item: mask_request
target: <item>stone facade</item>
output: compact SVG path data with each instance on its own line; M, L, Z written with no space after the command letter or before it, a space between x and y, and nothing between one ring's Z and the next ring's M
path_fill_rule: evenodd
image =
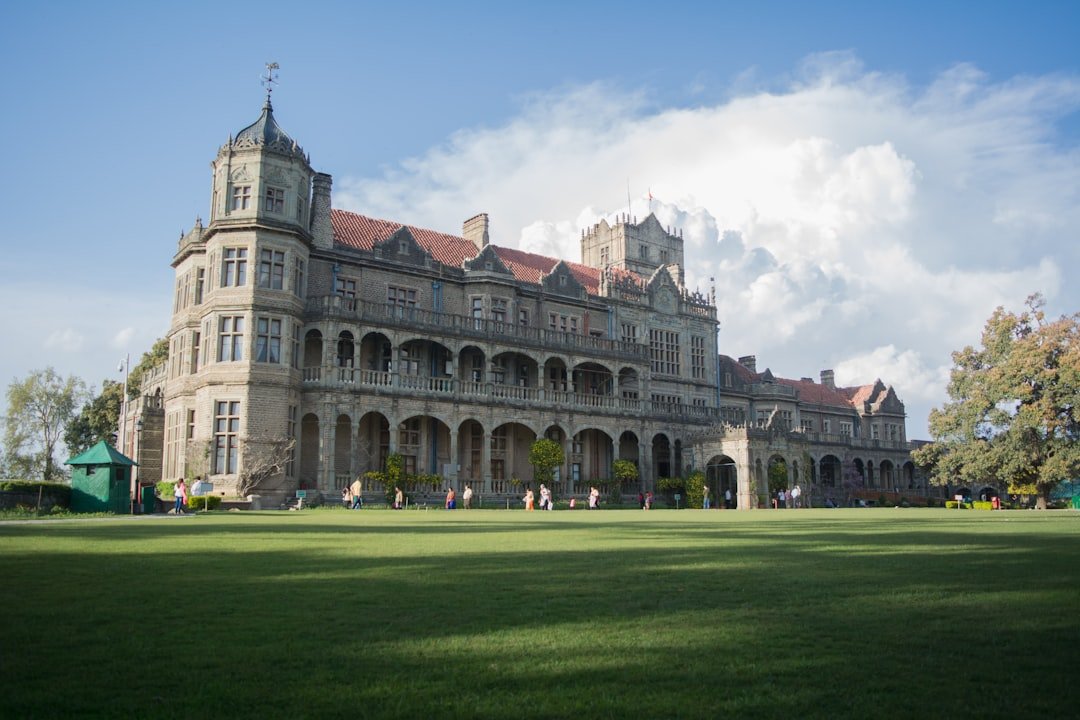
M641 490L697 467L738 488L739 507L755 506L763 483L761 465L778 455L797 471L807 447L824 482L833 477L832 455L844 460L864 427L886 429L897 455L867 454L864 468L905 468L904 408L891 389L875 386L834 393L825 401L798 384L778 380L718 355L716 300L685 287L682 233L662 226L654 216L603 221L581 233L582 264L492 245L486 213L468 218L459 237L331 208L331 176L315 172L303 150L277 125L269 99L259 119L223 144L212 164L211 215L182 237L172 262L176 283L164 392L163 471L165 478L208 472L218 489L234 487L245 460L244 448L285 438L296 442L286 473L264 484L258 492L283 497L302 487L333 494L363 471L381 469L388 453L401 453L409 472L437 475L442 486L471 485L479 496L517 493L515 480L530 483L529 447L540 436L562 442L567 458L554 486L557 495L577 494L609 479L614 459L629 459L639 467ZM838 425L808 431L805 423L827 420ZM845 441L839 423L853 424Z

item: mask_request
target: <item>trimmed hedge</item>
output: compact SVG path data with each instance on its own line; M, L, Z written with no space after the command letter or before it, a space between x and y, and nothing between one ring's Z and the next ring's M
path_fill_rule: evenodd
M215 510L220 508L222 501L222 497L218 496L209 496L189 496L187 502L186 507L191 510Z
M70 485L62 483L50 483L34 481L0 481L0 492L11 494L7 496L18 500L11 505L24 504L31 501L36 504L40 489L42 505L70 507L71 491Z

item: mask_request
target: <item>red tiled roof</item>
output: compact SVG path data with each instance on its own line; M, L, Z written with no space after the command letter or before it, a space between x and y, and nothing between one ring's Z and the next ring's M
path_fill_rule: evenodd
M438 261L451 267L461 267L464 260L475 257L479 252L473 243L460 237L390 221L377 219L338 209L330 211L335 244L362 250L371 250L375 244L391 236L402 227L406 227L420 245ZM511 248L493 246L496 253L518 281L539 284L543 275L548 274L560 260ZM575 279L585 287L588 293L595 295L599 292L600 270L577 263L565 261Z
M795 388L801 401L825 406L849 408L856 407L850 398L848 391L854 390L857 388L831 388L825 385L811 381L777 378L777 382Z

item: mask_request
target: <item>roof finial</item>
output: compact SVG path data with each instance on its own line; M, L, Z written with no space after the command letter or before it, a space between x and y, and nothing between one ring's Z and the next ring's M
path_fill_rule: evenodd
M266 70L266 74L261 77L262 81L262 85L266 88L267 92L266 105L270 106L272 93L274 84L278 83L275 73L279 68L279 64L275 62L270 62L265 64Z

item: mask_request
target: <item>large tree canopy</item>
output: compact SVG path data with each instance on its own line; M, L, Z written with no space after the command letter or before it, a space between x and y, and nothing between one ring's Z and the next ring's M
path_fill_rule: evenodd
M984 328L981 348L967 347L953 354L954 365L948 388L950 401L930 413L929 428L935 442L912 453L915 460L930 469L933 483L965 484L995 481L1008 487L1009 492L1037 495L1039 507L1045 507L1050 491L1059 483L1076 477L1080 469L1080 429L1076 410L1080 404L1080 313L1048 321L1043 311L1044 301L1040 295L1029 296L1024 313L1014 314L997 307Z
M120 407L122 403L122 383L105 379L100 394L94 397L82 407L78 415L68 423L64 436L64 440L69 452L73 455L79 454L102 440L110 441L117 431Z
M29 477L39 476L47 482L57 479L63 473L55 461L54 452L64 430L88 395L84 381L74 376L62 379L52 367L32 372L26 379L12 381L7 390L8 409L5 424L4 441L8 472Z

